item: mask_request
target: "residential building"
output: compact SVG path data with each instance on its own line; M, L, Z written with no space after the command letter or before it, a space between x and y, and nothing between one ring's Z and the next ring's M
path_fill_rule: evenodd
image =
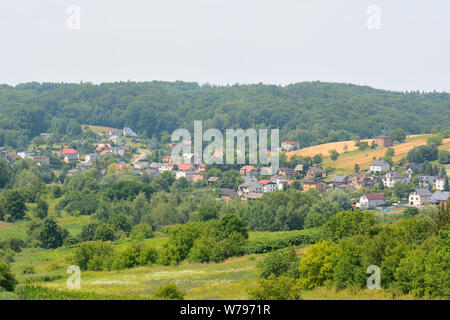
M450 196L450 192L446 191L437 191L433 193L429 200L430 203L436 205L440 205L446 203L448 203L448 200Z
M264 189L263 189L262 185L260 185L258 181L249 181L251 182L246 182L238 186L238 188L237 193L241 200L246 200L248 195L252 193L254 194L256 193L260 193L260 194L264 193Z
M370 193L361 196L360 199L359 203L357 203L357 207L361 208L363 210L367 210L374 209L379 206L381 206L385 204L385 199L383 194L381 193Z
M445 184L447 180L446 178L437 178L434 184L434 189L441 191L444 191L445 189Z
M32 158L37 154L33 151L22 151L17 153L18 156L23 159L28 158Z
M92 162L96 160L101 158L101 155L96 153L92 153L94 154L86 154L85 157L85 161L88 162Z
M310 189L314 189L320 191L318 192L324 193L327 191L327 187L326 183L322 181L310 180L304 180L302 183L303 191L306 191Z
M434 176L419 176L419 186L422 188L432 189L435 185L435 183L438 177Z
M127 136L132 137L136 137L137 135L132 129L128 127L124 127L123 132L124 135Z
M263 192L266 193L276 191L277 187L276 183L271 180L260 180L259 183L263 188Z
M240 172L241 175L252 175L256 173L256 169L255 167L250 165L246 165L246 166L241 167Z
M232 201L236 196L236 191L232 190L234 189L224 188L220 188L220 198L224 199L226 201Z
M393 188L396 183L401 182L409 184L410 183L410 179L409 178L404 176L397 172L389 172L382 178L383 184L384 186L388 188Z
M370 164L370 169L368 170L372 173L379 173L383 171L390 171L391 167L389 163L386 161L382 159L377 159Z
M349 177L344 175L335 175L330 181L330 183L334 189L335 188L338 186L343 185L347 185L348 181L349 181Z
M299 142L291 141L282 141L281 143L281 147L282 151L287 152L299 149L300 145Z
M428 189L422 188L415 188L414 191L409 194L409 205L418 207L419 206L425 205L430 199L432 195L430 191Z
M192 177L192 182L195 183L198 181L204 181L205 179L205 172L201 171L195 171L197 172L193 172Z
M321 179L326 177L326 171L323 169L319 167L315 167L313 166L308 169L306 173L306 178L309 180Z
M221 178L219 177L210 177L207 181L208 185L214 186L217 182L221 180Z
M35 156L33 157L38 163L38 165L48 165L50 164L50 160L48 156Z
M79 160L79 155L77 154L73 154L69 153L64 156L64 162L69 163L74 162Z
M392 137L384 135L380 135L380 136L375 137L374 142L380 147L389 147L393 145Z
M368 188L372 188L377 182L374 178L370 177L365 174L358 174L360 173L350 176L349 181L349 185L356 189Z
M280 174L280 175L288 177L295 176L296 174L295 170L291 168L285 167L283 167L278 170L278 174Z
M296 173L296 175L299 175L303 173L303 164L297 164L294 169L294 170Z
M134 168L141 170L149 168L149 162L147 161L137 161L139 162L135 162L133 165Z

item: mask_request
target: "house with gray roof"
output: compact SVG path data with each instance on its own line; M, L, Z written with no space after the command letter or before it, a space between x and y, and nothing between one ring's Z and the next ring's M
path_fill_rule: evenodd
M430 199L432 195L430 191L428 189L422 188L415 188L414 191L409 194L409 205L418 207L419 206L425 205Z
M378 160L374 160L370 165L370 169L368 170L372 173L375 173L385 171L390 171L391 168L389 163L386 161L382 159L376 159Z

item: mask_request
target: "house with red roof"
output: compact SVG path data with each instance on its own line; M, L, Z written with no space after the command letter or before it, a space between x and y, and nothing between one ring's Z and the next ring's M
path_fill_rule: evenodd
M359 203L357 203L357 207L361 208L363 210L375 209L376 207L381 206L385 204L385 199L383 194L381 193L369 193L361 196L360 199Z
M263 188L263 192L266 193L276 191L277 187L277 184L271 180L260 180L259 183L262 187Z
M78 155L78 151L72 148L64 148L61 150L61 154L64 156L68 154L74 154Z
M240 174L243 175L251 175L255 173L256 172L256 168L255 167L250 165L245 165L247 166L243 166L240 170Z
M184 163L181 162L181 163L176 164L178 168L178 171L192 171L194 170L194 166L192 164L188 164Z
M100 156L102 156L102 157L109 153L113 153L109 150L102 150L104 151L100 152Z

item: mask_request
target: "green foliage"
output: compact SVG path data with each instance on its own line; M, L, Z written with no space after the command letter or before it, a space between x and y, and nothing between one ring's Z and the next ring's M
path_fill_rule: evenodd
M9 264L3 261L0 261L0 289L2 289L8 291L14 291L14 289L18 282L17 281L11 271L10 268Z
M362 239L358 237L344 239L339 243L339 247L336 259L336 264L333 269L334 273L334 282L337 288L341 289L348 286L349 287L355 286L362 287L365 285L367 278L366 269L370 265L364 262L365 252L362 243Z
M425 161L432 161L437 160L438 156L438 150L436 146L434 145L426 145L424 146L419 146L415 147L408 152L407 156L407 160L411 163L422 163Z
M438 155L438 162L441 164L450 164L450 152L446 150L439 150Z
M305 255L301 257L298 269L300 278L299 282L302 288L309 289L327 284L331 282L333 278L333 269L336 264L337 256L337 245L333 243L325 241L322 241L311 246Z
M337 160L340 154L335 150L332 150L328 153L330 153L330 157L333 161Z
M301 289L299 284L290 277L276 277L275 275L271 275L266 279L258 279L258 287L253 289L249 290L250 299L255 300L301 300Z
M8 166L7 162L2 159L0 159L0 188L3 188L9 182L11 174L10 168Z
M105 269L106 265L110 259L113 255L114 251L112 246L109 242L97 241L91 242L85 242L77 245L74 250L72 257L72 261L75 265L79 266L81 270L91 270L96 271Z
M6 193L5 205L5 209L6 213L10 214L15 220L22 219L25 215L26 207L25 202L25 198L19 191L15 190L11 190Z
M53 249L59 247L63 245L65 240L69 238L69 232L65 229L59 226L56 221L52 218L47 217L41 222L32 223L29 227L27 232L31 239L36 241L39 246L46 249Z
M269 276L274 275L278 277L282 276L286 276L294 278L298 277L298 266L299 260L295 251L293 247L287 247L289 248L282 249L269 253L258 265L259 275L264 278L268 278Z
M41 199L40 199L37 204L36 211L35 209L36 216L42 219L46 218L48 213L48 204L45 200Z
M157 289L153 292L153 296L155 299L162 300L184 300L185 294L185 292L179 289L178 288L175 283L169 283L167 284L162 286Z
M140 240L152 238L154 236L153 234L152 227L147 224L143 223L142 223L133 227L133 228L130 233L130 238Z
M269 252L284 248L291 246L305 246L310 244L314 244L322 238L322 234L321 230L316 228L317 229L311 229L299 230L287 232L279 233L279 235L276 233L268 239L259 239L249 240L247 244L247 252L257 254Z
M394 142L395 141L402 142L406 140L406 134L405 130L401 129L402 128L398 128L393 130L392 129L391 134L390 134Z
M333 241L337 241L345 237L356 235L362 235L366 234L369 230L371 226L375 225L376 220L375 216L371 213L366 211L354 210L346 210L348 211L343 211L331 217L327 223L323 226L325 235L326 238Z
M83 226L79 237L82 242L88 241L92 241L94 240L96 231L99 226L98 223L90 223Z
M388 148L385 153L385 156L391 158L395 155L395 150L392 148Z
M10 238L0 242L0 248L6 250L11 250L17 253L21 252L26 246L25 242L21 239L15 238Z
M94 240L107 241L113 241L115 238L114 230L112 229L110 225L106 224L102 224L98 226L95 232L94 239Z

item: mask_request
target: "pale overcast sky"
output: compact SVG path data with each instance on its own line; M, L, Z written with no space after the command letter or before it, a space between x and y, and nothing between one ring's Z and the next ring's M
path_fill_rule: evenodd
M450 1L446 0L269 0L128 0L124 1L104 0L0 0L0 83L14 84L31 81L48 82L92 82L178 80L217 84L260 83L284 84L314 80L360 84L391 90L450 91ZM67 14L69 5L80 7L80 29L76 29L76 13ZM376 11L366 11L372 4L381 10L378 21Z

